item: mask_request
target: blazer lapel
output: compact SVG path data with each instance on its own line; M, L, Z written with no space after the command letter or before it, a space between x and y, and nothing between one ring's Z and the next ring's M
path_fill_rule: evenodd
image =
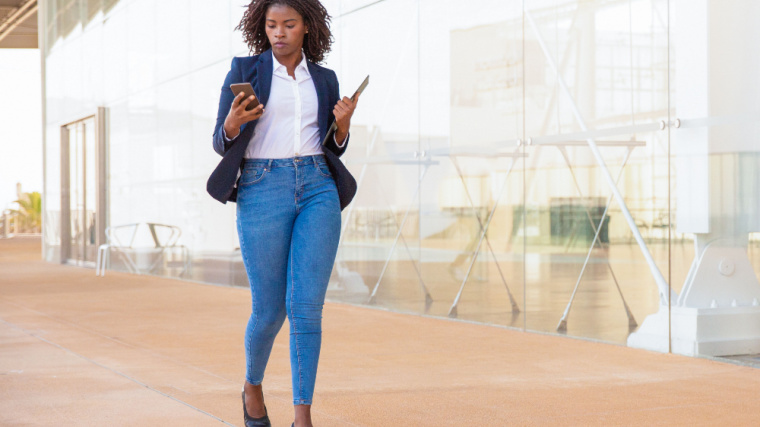
M309 61L307 61L308 67L315 86L318 98L318 126L320 130L320 142L323 140L327 132L328 125L329 109L328 90L327 83L320 69Z
M255 67L256 71L252 77L251 83L257 96L262 104L266 105L270 95L273 70L272 53L270 49L260 55Z
M254 65L250 81L256 95L259 99L260 103L266 106L271 90L271 85L273 69L272 56L271 49L260 54L257 61ZM252 130L255 125L256 121L245 123L241 128L241 133L251 127ZM246 140L250 138L247 134L246 136ZM248 125L254 125L252 127Z

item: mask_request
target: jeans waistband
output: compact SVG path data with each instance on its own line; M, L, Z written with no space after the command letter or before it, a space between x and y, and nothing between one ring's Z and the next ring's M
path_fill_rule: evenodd
M314 164L325 164L326 160L324 154L317 154L319 155L303 156L290 158L272 159L258 159L248 158L244 159L243 167L249 167L266 166L270 168L279 167L293 167L296 165L300 166Z

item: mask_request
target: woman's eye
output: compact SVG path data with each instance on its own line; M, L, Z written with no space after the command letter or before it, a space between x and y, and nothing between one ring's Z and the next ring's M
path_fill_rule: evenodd
M287 28L292 29L295 27L293 26L287 26Z

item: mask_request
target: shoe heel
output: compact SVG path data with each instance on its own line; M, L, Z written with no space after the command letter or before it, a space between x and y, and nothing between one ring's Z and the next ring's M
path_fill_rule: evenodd
M244 412L244 422L246 427L271 427L271 423L268 417L268 411L265 404L264 406L265 412L265 417L255 418L249 416L245 403L245 392L241 392Z

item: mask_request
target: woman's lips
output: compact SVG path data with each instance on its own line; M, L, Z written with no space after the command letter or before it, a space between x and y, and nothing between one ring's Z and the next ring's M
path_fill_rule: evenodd
M276 42L274 46L278 48L282 48L286 46L287 46L287 44L282 42L278 42L277 44Z

